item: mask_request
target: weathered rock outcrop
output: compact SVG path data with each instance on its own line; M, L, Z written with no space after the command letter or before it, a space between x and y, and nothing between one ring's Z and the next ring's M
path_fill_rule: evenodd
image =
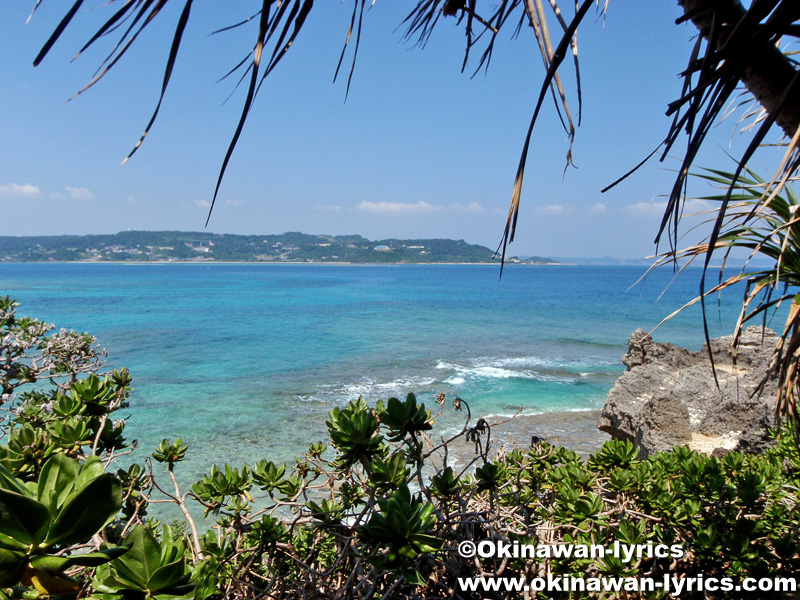
M771 378L760 392L757 388L766 375L776 340L776 334L768 329L749 327L743 332L735 361L731 347L732 336L725 336L710 341L719 386L715 382L707 347L694 352L665 343L657 343L640 328L629 337L627 354L621 360L629 369L619 378L610 393L596 426L614 437L634 441L643 457L679 445L687 445L708 453L736 450L759 452L771 446L768 429L775 426L774 415L775 382Z

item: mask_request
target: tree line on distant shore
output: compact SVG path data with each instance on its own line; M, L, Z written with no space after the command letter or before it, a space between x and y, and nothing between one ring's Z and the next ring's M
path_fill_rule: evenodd
M275 235L248 235L216 234L205 232L174 232L127 231L108 235L16 236L0 237L0 261L36 262L41 261L230 261L253 262L309 262L388 263L483 263L492 261L493 252L487 247L458 240L441 239L387 240L372 241L358 235L330 236L291 232ZM540 264L555 263L552 259L533 257L524 261Z

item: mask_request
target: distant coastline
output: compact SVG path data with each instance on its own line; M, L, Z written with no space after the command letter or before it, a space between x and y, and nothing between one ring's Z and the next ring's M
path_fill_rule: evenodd
M493 251L484 246L451 239L371 240L358 235L335 236L306 234L295 232L273 235L241 235L167 231L161 232L127 231L108 235L13 236L0 236L0 262L172 264L240 263L245 264L331 264L336 265L411 264L498 264ZM511 257L506 257L505 265L562 265L566 263L546 257Z
M421 263L399 262L344 262L322 261L220 261L213 260L205 261L179 260L168 261L158 260L148 261L126 260L44 260L18 261L0 260L0 264L44 264L61 265L68 264L89 265L93 264L102 265L124 265L139 266L156 265L160 266L177 265L258 265L273 266L277 265L294 266L364 267L397 266L500 266L499 260L491 262L433 262ZM563 263L559 262L543 263L522 262L507 264L505 266L535 267L580 266L576 263Z

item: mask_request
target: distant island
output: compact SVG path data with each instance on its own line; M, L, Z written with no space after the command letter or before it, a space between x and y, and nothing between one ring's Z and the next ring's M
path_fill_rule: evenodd
M358 235L330 236L290 232L277 235L243 235L166 231L161 232L126 231L107 235L9 236L0 236L0 262L257 262L290 263L315 262L375 264L402 263L486 263L492 261L493 253L489 248L460 240L436 239L399 240L393 239L372 241ZM518 264L560 264L556 260L534 256L525 258L511 257L507 262Z

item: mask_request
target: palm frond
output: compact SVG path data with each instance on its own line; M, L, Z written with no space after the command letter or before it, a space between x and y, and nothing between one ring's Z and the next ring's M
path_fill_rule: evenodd
M65 16L60 22L49 38L46 42L33 62L34 66L38 66L45 57L74 17L84 0L76 0ZM32 16L42 1L39 0L35 5L31 15Z
M712 203L714 207L707 212L713 232L702 242L680 250L672 250L658 255L650 269L669 264L681 264L681 271L698 258L704 261L704 278L708 268L708 257L715 251L724 251L728 255L733 249L746 250L748 254L745 264L736 274L726 275L727 261L723 263L717 284L709 289L702 288L698 296L664 319L663 323L688 306L703 303L707 297L739 284L745 284L741 307L734 330L733 345L734 357L744 325L759 317L764 321L785 303L791 304L773 354L767 377L777 377L776 415L796 423L797 399L800 394L800 284L800 204L791 184L799 178L767 181L744 167L735 172L707 169L693 175L720 188L721 192L695 198ZM769 261L770 267L752 267L756 257Z
M154 123L158 114L168 86L176 60L183 34L188 21L193 0L186 0L185 4L177 25L167 62L163 79L162 86L158 101L150 120L140 138L132 150L124 160L123 164L129 160L141 145Z
M656 244L667 233L671 249L675 248L681 206L685 200L686 179L709 129L725 115L724 108L735 90L744 86L761 104L765 112L759 119L759 126L750 145L738 160L739 170L743 169L775 124L789 137L793 137L800 125L800 86L798 82L796 65L778 49L786 26L798 19L797 3L792 0L756 0L746 10L737 2L710 3L699 0L680 0L686 14L681 20L691 20L699 29L698 45L683 74L685 88L680 98L670 104L668 112L676 117L667 135L664 154L668 153L685 129L688 139L683 161L667 203L667 207L656 240ZM723 204L720 217L724 216L725 208ZM715 228L717 235L721 219Z
M544 80L541 86L537 102L526 135L517 171L507 220L501 241L495 253L501 255L501 276L508 243L513 242L518 218L522 187L527 158L534 127L547 92L561 64L565 58L567 50L571 46L573 38L578 27L596 0L585 0L576 11L575 16L565 31L558 45L549 58L549 66Z
M356 63L361 36L365 0L356 0L354 3L353 10L348 31L333 78L334 83L337 79L346 51L348 47L356 20L358 18L356 37L352 61L346 87L345 101L349 95L349 92Z

